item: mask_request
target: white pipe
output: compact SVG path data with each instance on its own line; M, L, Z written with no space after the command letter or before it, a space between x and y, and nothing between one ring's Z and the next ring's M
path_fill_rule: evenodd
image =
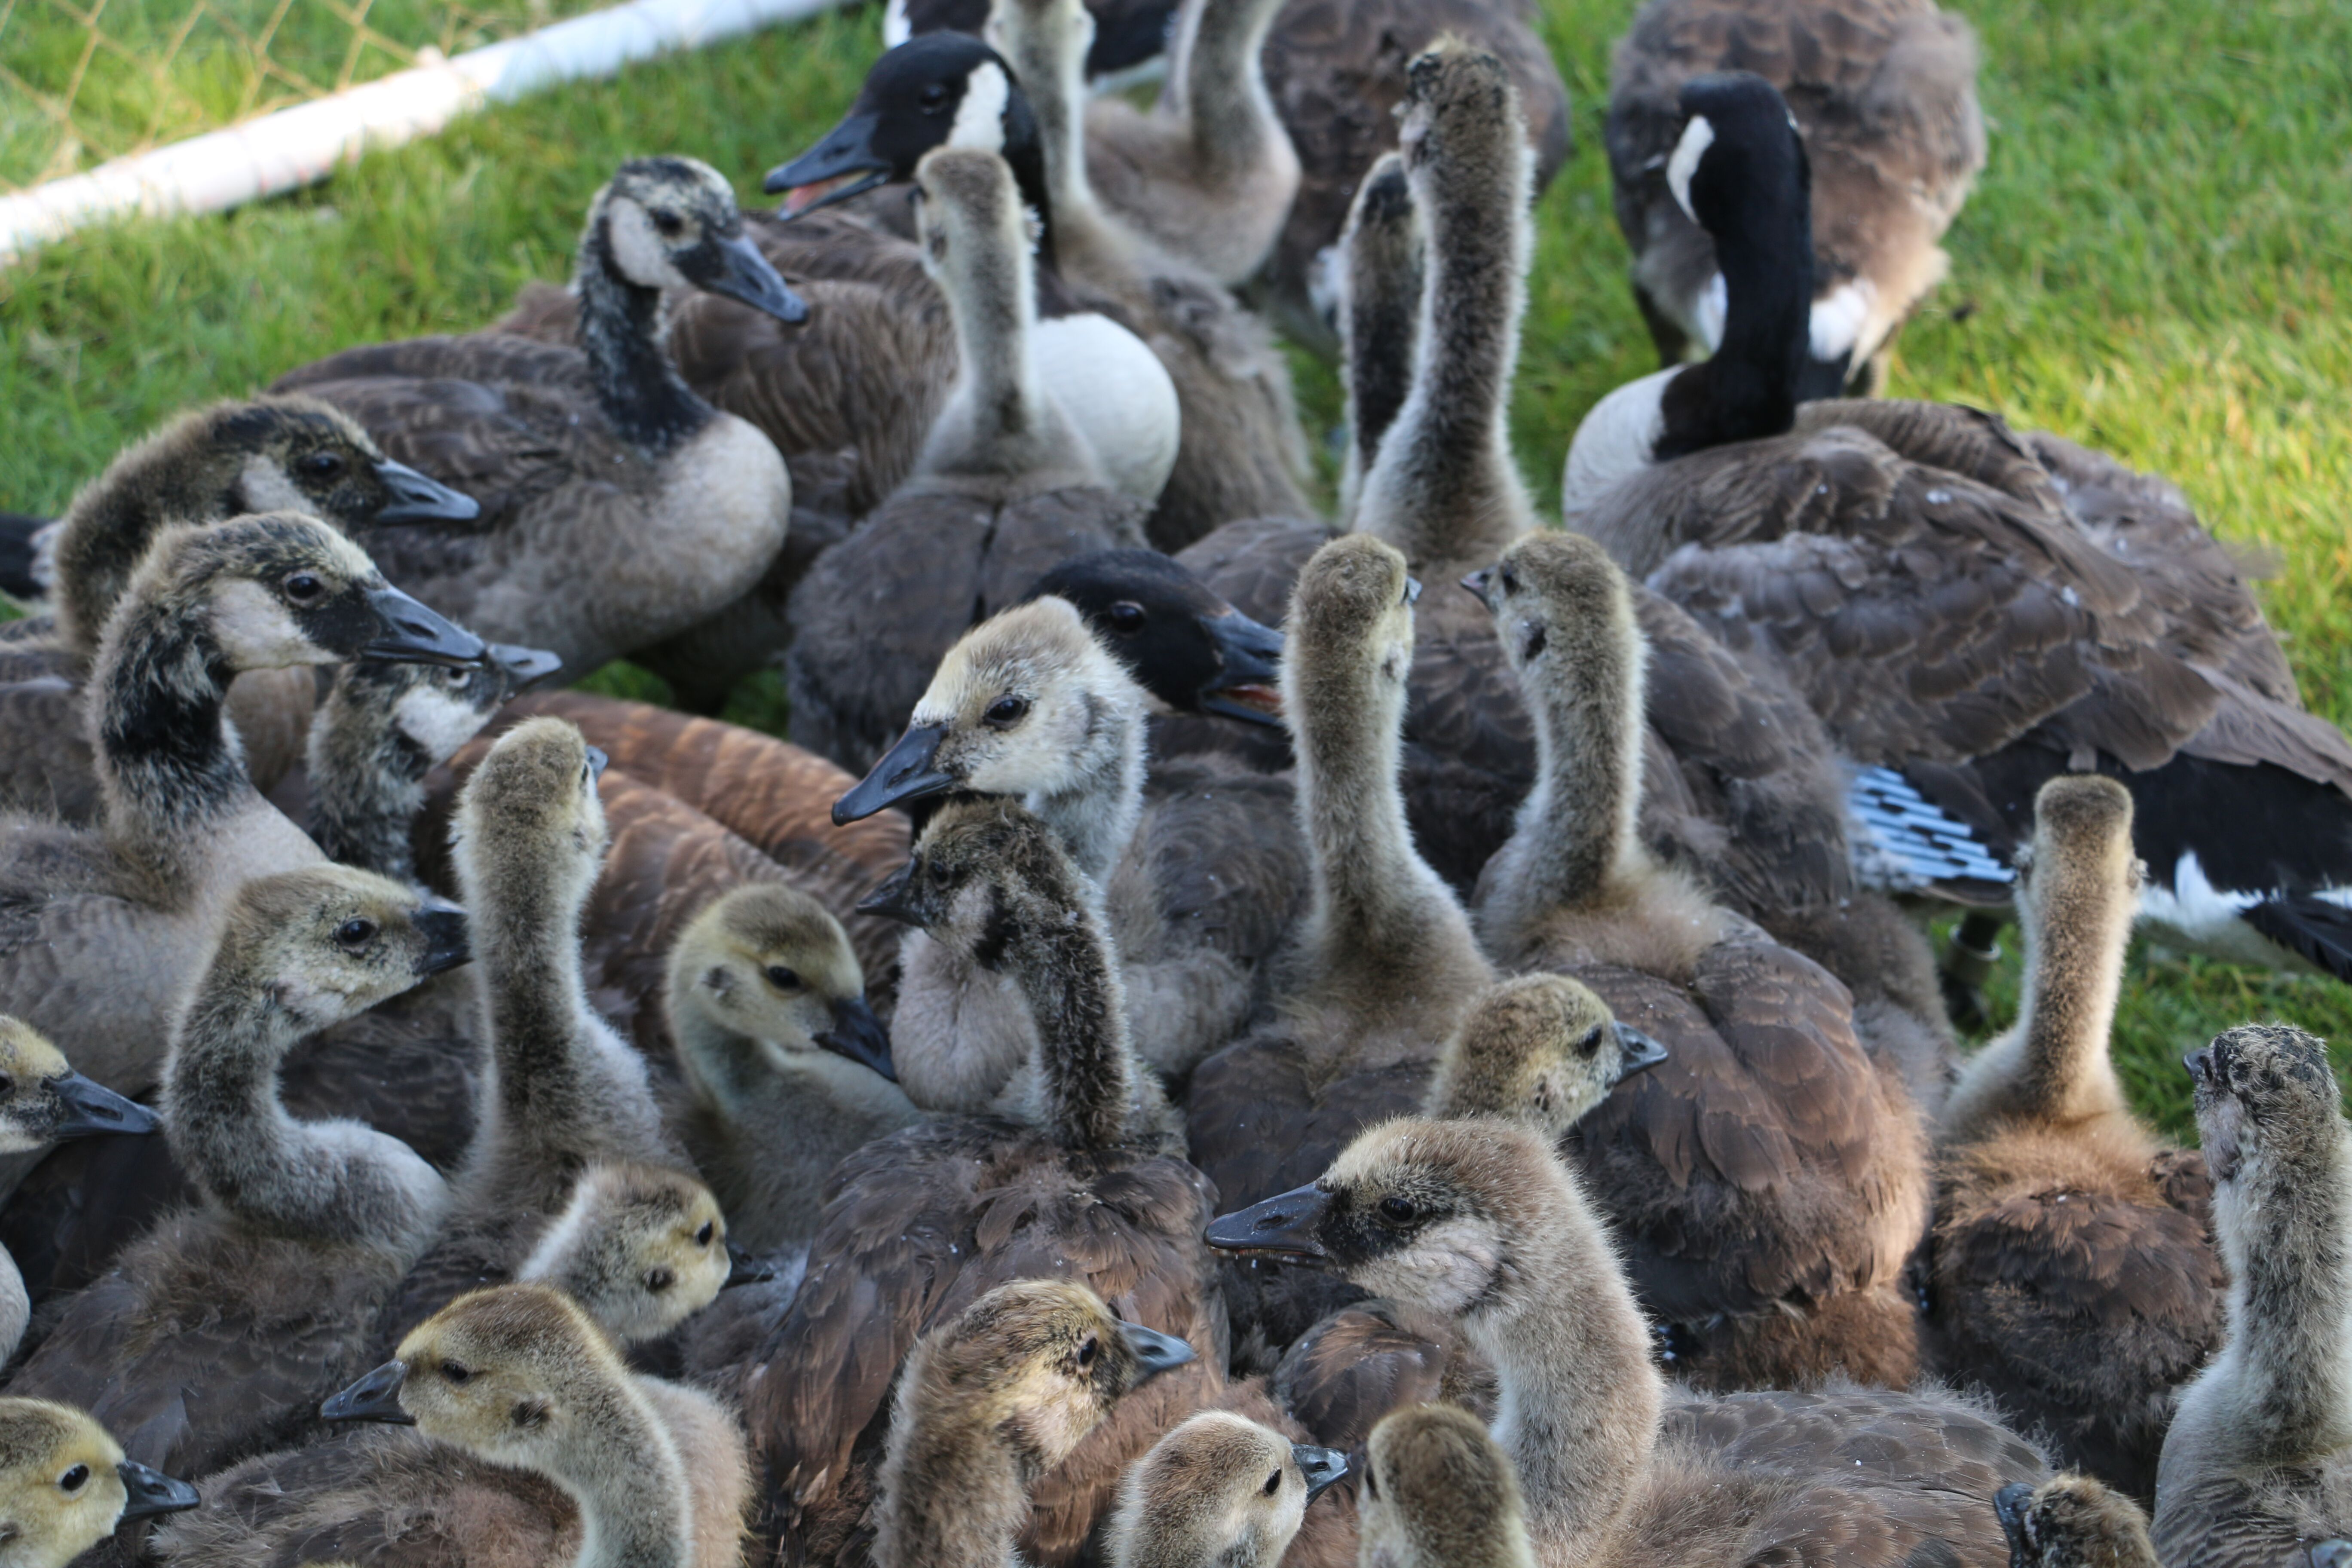
M417 67L318 100L0 197L0 265L89 223L129 213L154 216L220 210L324 179L339 163L436 132L460 113L566 81L612 76L625 64L810 16L841 0L634 0L450 58L428 58Z

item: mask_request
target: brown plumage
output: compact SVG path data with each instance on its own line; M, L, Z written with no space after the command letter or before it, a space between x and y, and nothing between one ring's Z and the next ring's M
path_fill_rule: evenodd
M2108 1056L2108 1039L2137 883L2128 794L2111 779L2073 776L2044 784L2036 802L2038 826L2019 900L2027 946L2027 988L2017 1026L1970 1059L1938 1131L1937 1220L1930 1263L1931 1324L1937 1369L1958 1383L1981 1385L2020 1424L2046 1434L2057 1459L2145 1500L2154 1496L2157 1462L2176 1390L2221 1343L2223 1274L2195 1199L2210 1200L2200 1156L2164 1146L2132 1116Z
M2226 1032L2189 1058L2201 1141L2214 1179L2213 1220L2230 1277L2225 1343L2201 1373L2180 1393L2157 1473L2154 1542L2167 1568L2242 1568L2293 1561L2301 1547L2352 1532L2352 1372L2344 1329L2352 1297L2346 1264L2352 1230L2352 1134L2325 1044L2288 1025L2245 1025Z
M2035 1488L2014 1482L1995 1495L1995 1504L2011 1543L2010 1568L2158 1568L2146 1512L2128 1497L2086 1476L2066 1472Z
M1665 365L1712 349L1706 293L1718 269L1714 243L1669 193L1666 166L1685 127L1678 92L1687 79L1711 71L1754 71L1780 90L1795 118L1810 164L1815 310L1847 324L1843 341L1820 357L1848 372L1857 392L1867 395L1885 376L1884 353L1907 317L1943 278L1949 261L1937 243L1959 209L1986 158L1985 129L1976 97L1977 48L1966 21L1924 0L1650 0L1614 47L1606 143L1618 222L1634 256L1633 288ZM1710 320L1720 335L1720 306Z
M1033 1562L1068 1563L1110 1502L1124 1465L1221 1386L1225 1348L1210 1265L1199 1240L1213 1190L1198 1172L1169 1151L1171 1139L1133 1106L1134 1065L1121 1016L1117 973L1077 873L1050 832L1012 803L979 802L946 806L925 831L905 879L885 889L901 916L937 924L982 921L1005 949L1005 966L1039 1017L1046 1125L1032 1128L997 1118L937 1118L867 1145L835 1170L806 1279L745 1384L745 1415L774 1498L768 1531L788 1562L865 1562L869 1549L875 1468L882 1457L890 1383L913 1342L1001 1281L1038 1276L1083 1282L1136 1320L1184 1337L1202 1360L1128 1402L1059 1469L1038 1482L1023 1549Z
M1532 1568L1535 1562L1515 1469L1509 1458L1470 1413L1440 1405L1402 1410L1381 1421L1369 1440L1362 1517L1363 1549L1368 1561L1401 1568Z

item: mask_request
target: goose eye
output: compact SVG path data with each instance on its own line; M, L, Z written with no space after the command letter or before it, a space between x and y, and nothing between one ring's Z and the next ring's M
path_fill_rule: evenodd
M706 1220L695 1234L694 1240L697 1247L709 1247L715 1237L715 1222Z
M998 699L990 704L983 716L984 721L992 727L1003 728L1016 723L1027 714L1031 705L1026 698L1010 695Z
M1133 602L1122 601L1111 605L1106 613L1106 618L1114 629L1123 633L1132 633L1141 629L1146 620L1146 613L1140 605Z
M1281 1486L1282 1473L1278 1470L1271 1474L1262 1489L1262 1495L1269 1497L1276 1495Z
M1414 1205L1406 1198L1393 1195L1381 1200L1378 1206L1381 1218L1392 1225L1408 1224L1415 1218L1417 1211Z
M78 1492L89 1478L90 1470L86 1464L78 1463L71 1467L59 1477L57 1483L61 1489L68 1493Z
M460 667L449 667L440 671L443 683L452 689L461 689L470 680L473 671Z
M679 216L673 212L661 211L652 214L655 227L666 237L676 237L683 231L684 224Z
M769 965L764 972L765 978L776 988L788 991L801 989L803 982L794 970L783 965Z
M936 113L947 104L950 96L948 88L942 83L934 82L924 86L919 96L919 107L927 113Z
M1509 567L1505 567L1500 574L1501 585L1506 593L1516 593L1518 589L1518 582L1514 572Z
M345 461L340 454L331 451L319 451L306 454L297 459L294 465L296 471L306 478L327 479L340 476L345 469Z
M1081 1344L1076 1353L1076 1363L1081 1370L1088 1369L1097 1357L1100 1343L1097 1338L1090 1336Z
M453 1360L443 1360L438 1369L443 1378L450 1384L461 1385L468 1382L473 1374L470 1369Z
M288 601L299 606L315 603L323 597L326 590L324 582L317 574L308 571L297 571L287 575L281 582L281 592Z
M667 1290L675 1282L675 1272L667 1266L657 1266L648 1270L645 1278L646 1288L651 1293L659 1294Z
M1591 1056L1598 1049L1602 1037L1602 1029L1597 1026L1580 1041L1578 1048L1582 1055Z
M379 929L375 922L364 918L355 917L343 922L335 930L334 942L347 951L356 952L375 937Z

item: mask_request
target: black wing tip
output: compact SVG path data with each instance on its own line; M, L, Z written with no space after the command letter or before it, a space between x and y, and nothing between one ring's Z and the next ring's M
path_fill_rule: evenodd
M2314 894L2281 894L2256 902L2240 912L2240 917L2263 935L2338 981L2352 982L2352 909Z

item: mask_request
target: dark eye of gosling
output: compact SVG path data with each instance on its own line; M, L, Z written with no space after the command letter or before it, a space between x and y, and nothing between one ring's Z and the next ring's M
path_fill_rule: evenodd
M1099 1341L1090 1335L1080 1346L1076 1353L1076 1364L1082 1371L1091 1367L1097 1358L1099 1349Z
M358 951L374 938L379 929L375 922L362 917L354 917L341 923L335 931L334 939L338 945L348 951Z
M473 1374L470 1369L453 1360L444 1360L439 1366L440 1374L447 1382L453 1384L462 1384L467 1382Z
M1026 698L1010 695L998 698L990 704L983 716L984 721L993 728L1007 728L1020 721L1029 710L1031 705Z
M1417 1210L1410 1200L1401 1196L1391 1195L1381 1200L1378 1206L1379 1214L1383 1220L1392 1225L1409 1224L1416 1217Z
M707 1219L695 1233L694 1240L697 1247L707 1248L715 1238L715 1223Z
M1516 594L1518 589L1518 582L1514 572L1507 566L1501 570L1499 581L1503 589L1507 594Z
M677 213L667 211L656 211L652 216L656 229L666 237L677 238L684 229L683 220Z
M305 570L289 573L281 582L281 593L289 602L299 606L312 605L325 596L326 583L315 573Z
M68 1493L78 1492L89 1478L90 1470L87 1464L76 1463L58 1478L58 1484L61 1489Z
M1278 1470L1270 1474L1262 1489L1262 1495L1268 1497L1275 1496L1279 1489L1282 1479L1281 1472Z
M780 990L790 991L801 989L803 985L802 979L795 971L784 965L776 964L768 966L764 972L765 977L771 984Z
M1147 619L1146 613L1140 605L1129 601L1120 601L1110 605L1106 613L1106 619L1114 630L1130 635L1142 629Z
M341 476L345 468L345 460L340 454L331 451L317 451L303 455L295 462L296 472L306 478L326 479Z
M651 1293L659 1294L667 1290L675 1282L675 1272L667 1266L656 1266L647 1271L645 1279L646 1288Z
M1597 1026L1580 1040L1578 1047L1581 1054L1590 1057L1597 1051L1601 1044L1603 1031L1601 1026Z

